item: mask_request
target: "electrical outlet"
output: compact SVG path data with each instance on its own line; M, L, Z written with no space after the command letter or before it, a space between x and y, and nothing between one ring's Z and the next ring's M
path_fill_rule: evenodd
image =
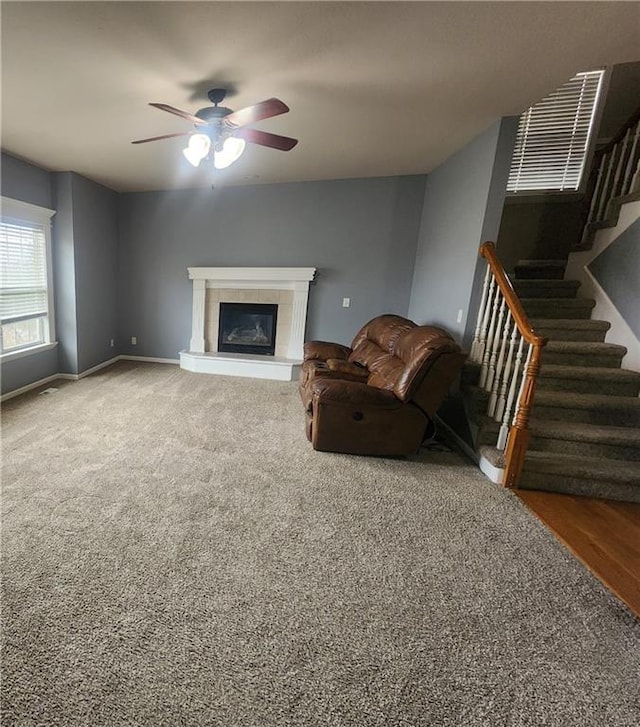
M110 340L110 347L114 347L115 343L113 338L111 339Z
M133 336L131 338L131 344L133 345L137 345L137 337Z
M457 323L461 323L463 315L463 309L459 309L458 312L456 321Z
M342 306L343 308L347 308L350 307L350 298L348 297L344 297L342 301Z

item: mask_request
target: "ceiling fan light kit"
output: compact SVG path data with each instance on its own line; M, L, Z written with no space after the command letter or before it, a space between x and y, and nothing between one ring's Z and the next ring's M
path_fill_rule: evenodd
M289 108L279 99L273 98L234 112L228 108L219 106L226 94L225 89L212 89L207 95L215 106L202 108L193 115L169 105L160 103L149 103L154 107L181 117L193 123L196 128L196 132L185 132L170 134L133 141L134 145L179 136L189 136L188 146L183 150L183 155L194 167L198 167L205 158L211 158L210 151L213 146L213 164L216 169L223 169L234 163L243 153L247 142L256 144L283 151L289 151L297 144L299 140L245 127L259 121L288 112Z

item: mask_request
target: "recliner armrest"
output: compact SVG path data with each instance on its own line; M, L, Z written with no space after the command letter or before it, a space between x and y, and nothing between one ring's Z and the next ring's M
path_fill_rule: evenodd
M347 359L351 353L352 349L341 344L331 342L319 341L308 341L304 343L304 361L315 360L326 361L329 359Z
M327 378L320 378L313 381L311 391L313 398L317 398L323 403L332 403L353 406L371 406L389 409L397 409L403 405L393 392L369 386L365 383Z

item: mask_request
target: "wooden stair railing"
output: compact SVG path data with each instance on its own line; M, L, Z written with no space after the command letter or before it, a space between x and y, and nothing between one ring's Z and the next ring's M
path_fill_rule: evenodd
M478 253L488 262L476 327L469 360L481 365L479 386L489 393L487 414L501 424L496 447L504 452L505 463L503 485L510 488L517 487L530 437L528 426L540 366L542 350L548 340L537 335L531 326L513 287L496 255L494 242L484 242Z
M604 147L596 152L591 166L592 170L588 188L591 198L582 245L588 243L592 231L605 224L611 216L615 216L616 210L611 203L640 192L640 109L637 109L613 139Z

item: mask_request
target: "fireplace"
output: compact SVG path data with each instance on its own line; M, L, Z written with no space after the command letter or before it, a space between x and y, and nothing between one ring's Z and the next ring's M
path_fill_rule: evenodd
M316 268L270 267L217 268L211 267L189 267L188 274L193 283L193 299L191 336L188 350L180 352L180 367L192 372L291 381L297 379L302 361L309 289L309 284L315 277ZM262 355L270 349L259 343L259 353L247 351L247 342L226 341L232 345L241 345L242 354L220 347L220 304L241 302L260 307L258 312L249 315L262 315L263 305L277 306L277 322L274 316L270 337L275 337L275 346L270 355ZM262 338L260 332L255 335L247 333L246 337ZM255 341L248 344L257 345Z
M220 302L218 341L218 351L223 352L254 354L269 356L273 356L275 351L277 312L278 306L274 304L256 303L230 303Z

